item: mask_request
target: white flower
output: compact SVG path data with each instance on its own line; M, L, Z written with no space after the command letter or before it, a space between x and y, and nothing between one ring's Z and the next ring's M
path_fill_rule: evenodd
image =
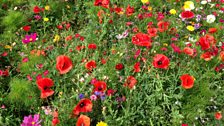
M212 15L207 15L206 21L208 22L206 23L213 23L215 21L216 17L215 16L211 14Z
M200 2L202 3L200 4L204 4L203 5L208 3L206 2L208 1L204 0Z

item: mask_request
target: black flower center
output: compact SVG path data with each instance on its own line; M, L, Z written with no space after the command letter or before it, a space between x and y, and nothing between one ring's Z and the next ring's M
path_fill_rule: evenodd
M162 61L158 61L157 63L158 65L162 65Z
M102 87L98 87L98 90L101 91L102 91Z
M83 102L82 101L80 105L79 105L81 108L85 106L85 103Z
M45 85L43 89L46 90L50 88L46 86Z

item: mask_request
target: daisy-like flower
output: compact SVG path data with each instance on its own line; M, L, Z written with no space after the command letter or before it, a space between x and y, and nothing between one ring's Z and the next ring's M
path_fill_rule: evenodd
M207 15L206 19L207 23L213 23L216 19L215 15L211 14L212 15Z
M108 126L107 123L106 123L102 121L101 121L99 122L98 122L96 126Z
M24 39L22 39L22 42L25 44L27 44L31 42L35 42L37 39L37 33L31 33L30 35L26 35Z
M194 3L191 1L187 1L185 2L184 3L183 9L184 8L186 10L191 10L195 9Z
M176 10L174 9L172 9L168 12L171 12L169 13L175 15L176 14Z
M26 116L25 116L22 124L20 125L23 126L41 126L40 122L41 124L41 120L38 119L40 119L40 115L39 114L35 114L33 118L32 115Z
M189 31L194 31L195 29L193 26L189 25L186 27Z

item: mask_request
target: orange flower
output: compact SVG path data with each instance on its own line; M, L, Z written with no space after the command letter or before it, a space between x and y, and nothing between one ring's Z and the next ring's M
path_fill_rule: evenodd
M220 58L223 63L224 61L224 51L221 51L220 54Z
M190 56L193 56L194 52L194 50L189 47L185 47L183 50L184 53Z
M90 100L86 98L84 99L82 99L76 106L73 110L73 114L75 115L79 115L80 112L91 112L92 110L92 105L93 107L91 100Z
M38 56L43 55L41 56L46 56L46 54L44 50L37 50L35 49L31 51L30 54Z
M124 82L124 86L126 86L130 88L131 89L136 85L137 81L135 78L136 77L130 76L129 75L125 83Z
M180 77L181 81L181 84L183 88L188 89L192 88L194 84L194 80L195 80L193 76L190 76L189 74L185 74Z
M90 118L88 116L84 115L80 115L77 121L76 126L90 126Z
M64 55L61 55L57 57L56 62L56 69L61 73L59 74L64 74L70 71L72 68L73 67L72 62L70 58Z
M218 31L217 30L216 28L215 28L209 28L208 32L212 34Z

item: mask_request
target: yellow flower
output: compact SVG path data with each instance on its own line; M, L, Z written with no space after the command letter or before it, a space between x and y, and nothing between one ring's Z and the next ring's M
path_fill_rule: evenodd
M151 11L152 9L151 5L150 7L149 5L148 10Z
M45 8L45 10L49 11L50 10L50 6L48 5L46 5Z
M98 122L96 126L108 126L107 123L106 123L102 121L101 121L99 122Z
M163 43L163 46L168 46L168 44L167 43Z
M55 35L54 40L52 41L57 42L60 40L60 36L59 35Z
M191 1L185 1L184 4L183 8L186 10L193 10L195 7L193 2Z
M190 31L194 31L195 29L192 25L188 25L186 28Z
M145 4L149 2L149 0L141 0L142 3Z
M5 45L5 47L3 48L7 49L11 49L13 48L9 45Z
M45 17L43 20L46 22L50 21L48 20L50 19Z
M171 13L169 14L174 14L175 15L176 14L176 10L175 9L171 9L169 12Z

